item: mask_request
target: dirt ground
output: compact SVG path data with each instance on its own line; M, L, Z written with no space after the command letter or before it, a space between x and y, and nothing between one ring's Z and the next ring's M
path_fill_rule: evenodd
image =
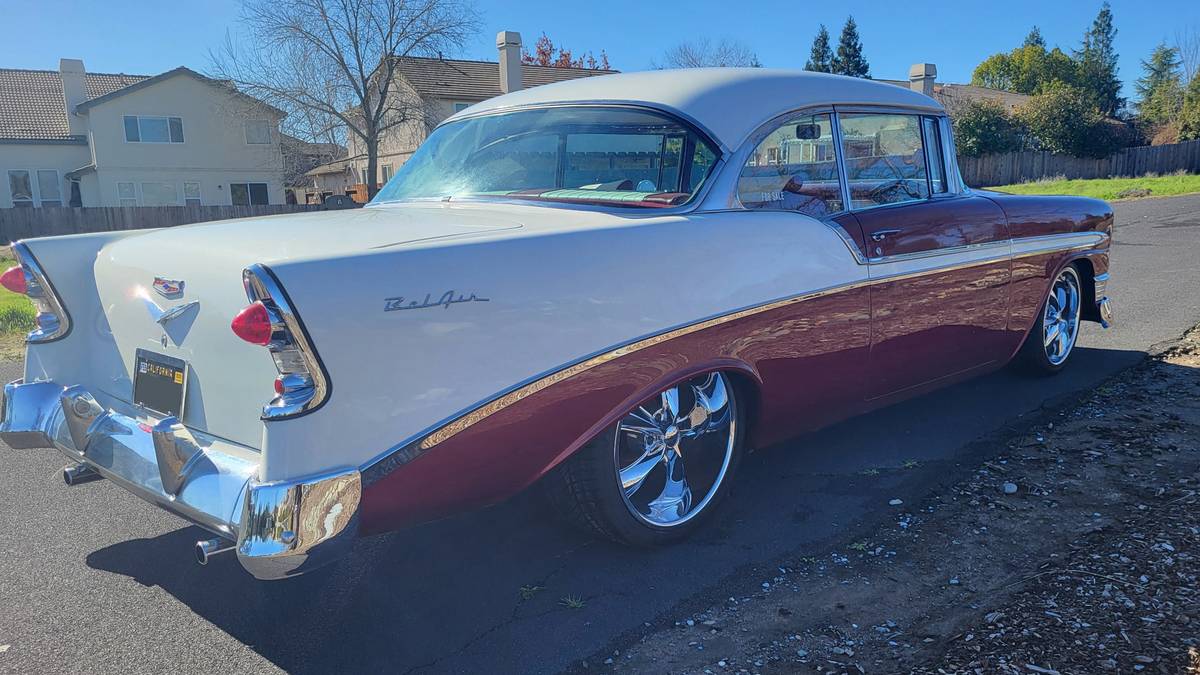
M924 673L1200 673L1200 512L1196 509L1200 484L1200 331L1194 330L1172 350L1114 378L1074 407L1044 417L1034 426L1004 442L959 483L927 496L922 503L881 505L891 516L870 536L812 557L798 557L720 591L724 598L703 611L646 626L644 636L580 663L576 672L667 673L915 672Z

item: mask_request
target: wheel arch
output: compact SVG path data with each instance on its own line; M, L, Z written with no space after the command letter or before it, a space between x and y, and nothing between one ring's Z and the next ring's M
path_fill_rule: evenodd
M729 375L735 390L736 401L742 408L742 420L746 427L743 438L751 439L756 426L757 413L760 408L762 379L757 370L742 360L730 358L719 358L682 368L655 379L638 388L600 418L583 434L578 437L563 450L546 469L548 473L618 421L637 406L661 391L704 373L719 372Z

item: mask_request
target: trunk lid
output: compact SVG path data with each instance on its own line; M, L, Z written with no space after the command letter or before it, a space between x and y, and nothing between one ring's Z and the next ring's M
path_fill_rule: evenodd
M477 236L522 226L518 222L491 214L469 213L441 208L377 208L237 220L164 229L119 239L101 248L94 267L97 293L107 326L97 326L99 335L111 338L129 376L105 386L106 393L131 404L136 353L139 349L184 360L189 369L182 420L187 426L252 447L262 446L261 406L272 398L276 368L267 349L239 340L230 329L230 321L248 302L242 283L242 270L251 264L314 257L334 257L439 240ZM304 320L304 298L291 298ZM167 319L162 313L187 306Z

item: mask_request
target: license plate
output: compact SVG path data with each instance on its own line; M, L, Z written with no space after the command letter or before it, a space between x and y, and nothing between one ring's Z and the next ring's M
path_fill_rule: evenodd
M159 414L181 417L187 381L187 363L180 359L147 351L139 348L135 354L134 403Z

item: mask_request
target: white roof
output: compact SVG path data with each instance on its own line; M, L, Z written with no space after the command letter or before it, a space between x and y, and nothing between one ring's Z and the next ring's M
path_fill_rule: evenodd
M736 148L754 129L775 116L804 107L829 104L894 106L940 113L944 109L934 99L895 85L868 80L806 71L753 68L705 68L649 71L608 75L544 85L488 99L451 118L507 108L548 103L589 102L616 102L640 104L681 113L707 130L726 149Z

